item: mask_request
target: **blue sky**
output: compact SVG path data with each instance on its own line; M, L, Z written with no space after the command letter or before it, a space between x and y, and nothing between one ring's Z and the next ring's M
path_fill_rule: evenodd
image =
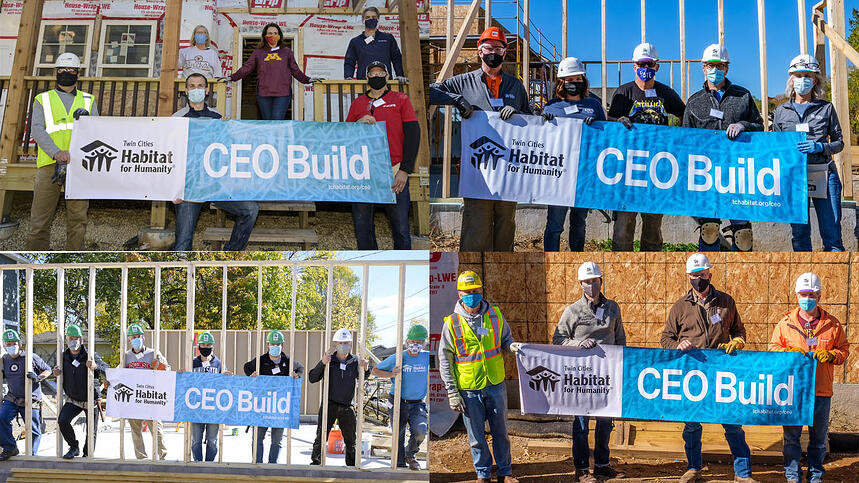
M760 68L758 44L757 6L756 0L725 0L725 42L732 60L728 76L731 81L747 88L756 96L760 96ZM773 97L784 90L787 68L791 59L799 53L799 42L797 2L793 0L768 0L766 6L768 93ZM631 58L633 48L640 42L640 0L606 0L607 59L626 60ZM569 33L568 54L582 59L599 61L601 57L600 0L569 0ZM655 45L662 59L680 59L678 0L648 0L646 12L646 39ZM685 0L686 57L699 59L706 45L718 42L717 0ZM543 35L555 43L561 52L561 1L531 0L532 45L537 26L542 29ZM515 3L493 3L493 17L514 17ZM693 64L691 68L691 93L699 89L704 78L700 68ZM816 0L806 0L808 26L807 31L809 49L812 50L812 8ZM848 32L852 8L859 8L859 0L845 0L845 13ZM588 76L594 86L601 85L599 65L589 67ZM662 65L656 80L669 84L669 65ZM610 64L607 69L610 87L617 84L617 67ZM632 67L624 66L621 72L621 82L633 80ZM500 23L515 32L515 19L501 19ZM679 69L677 65L675 72L675 90L680 90ZM447 2L433 0L432 4L443 4Z

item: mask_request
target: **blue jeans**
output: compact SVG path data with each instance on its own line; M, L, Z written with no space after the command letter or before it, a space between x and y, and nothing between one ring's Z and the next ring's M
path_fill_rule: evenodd
M489 422L490 433L492 437L493 452L497 466L497 476L502 477L512 474L511 464L510 443L507 430L507 396L504 382L496 385L487 385L484 389L471 391L461 390L460 394L463 399L465 408L463 418L467 431L474 466L478 478L491 478L493 456L490 452L485 433L485 420Z
M841 208L840 201L842 186L837 171L831 167L828 176L828 185L827 198L812 198L811 202L816 213L824 251L835 251L840 252L845 251L841 234ZM797 252L808 252L812 250L811 235L811 229L810 224L791 224L793 250Z
M548 206L546 226L544 233L544 251L548 252L550 251L555 252L560 251L560 237L563 231L567 212L569 209L570 215L569 245L570 251L576 252L580 252L584 250L585 239L586 221L589 209L585 208L575 208L563 206L552 206Z
M818 482L822 481L824 470L823 462L826 455L826 443L828 436L831 397L815 396L815 403L813 415L813 426L809 426L809 440L807 450L807 456L809 468L808 473L808 480L812 482ZM784 450L783 448L785 476L788 481L802 481L802 472L800 466L801 451L800 438L802 431L802 426L784 426L783 430L784 438Z
M411 250L411 240L409 220L410 198L408 183L405 188L396 195L396 204L380 204L387 216L391 228L394 250ZM375 231L374 215L377 204L369 203L352 203L353 221L358 250L377 250L378 248Z
M281 448L281 442L284 431L284 428L274 428L258 427L256 443L257 454L256 455L256 463L262 463L263 449L263 441L267 430L271 430L271 438L268 462L270 464L276 464L278 459Z
M291 96L257 96L259 111L260 109L261 120L285 120L288 109L291 102Z
M400 411L398 440L399 446L397 462L397 467L406 467L405 457L414 458L426 436L428 429L427 410L424 402L411 403L401 400ZM405 434L408 427L410 434L408 447L405 446ZM389 410L389 418L393 423L394 411L393 404ZM393 396L389 396L389 401L393 403Z
M743 478L751 476L750 463L750 450L746 442L744 433L740 425L723 424L726 439L734 459L733 464L735 476ZM702 466L702 449L701 445L702 429L701 423L687 422L683 431L683 437L688 469L700 470Z
M257 218L259 207L258 202L248 201L220 201L212 203L220 209L236 216L236 221L232 231L230 239L224 246L224 251L240 251L245 249ZM176 238L174 246L174 251L192 251L193 236L203 203L185 201L175 206L176 216Z
M191 423L191 448L194 461L203 461L202 447L204 442L203 437L205 431L205 442L206 446L205 461L214 461L218 450L218 434L221 427L217 424Z
M588 439L590 417L586 416L578 416L574 419L572 432L573 438L573 457L576 470L588 470L590 466L589 462L590 458L590 451ZM595 467L600 467L609 466L609 441L611 432L613 428L613 423L611 418L596 417L594 455L594 463Z
M12 450L18 446L14 437L11 423L16 416L20 414L21 418L25 420L25 407L16 405L9 401L4 400L0 406L0 445L5 450ZM41 434L41 412L34 400L32 411L32 455L36 455L38 450Z
M716 218L704 218L692 217L699 224L699 233L698 250L701 252L720 252L720 239L717 239L713 244L708 244L704 242L700 235L700 226L705 223L712 222L721 225L721 220ZM745 225L749 224L749 221L729 219L730 225ZM734 242L732 240L731 249L733 253L738 251Z

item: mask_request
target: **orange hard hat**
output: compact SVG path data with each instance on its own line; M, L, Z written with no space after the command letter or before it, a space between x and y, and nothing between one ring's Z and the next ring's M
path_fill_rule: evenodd
M494 40L499 41L503 43L506 48L507 42L506 37L503 31L497 27L493 26L486 29L481 35L479 39L478 44L479 45L488 40Z

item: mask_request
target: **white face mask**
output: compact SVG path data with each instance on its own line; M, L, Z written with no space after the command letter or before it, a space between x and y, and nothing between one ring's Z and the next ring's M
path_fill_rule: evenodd
M19 351L19 347L16 343L16 345L10 346L6 346L5 349L8 354L13 357L18 355Z
M417 353L421 352L424 348L424 344L416 343L412 343L407 345L407 348L408 352L413 353Z
M68 342L68 346L72 351L76 351L80 349L81 345L81 341L77 339L73 339Z

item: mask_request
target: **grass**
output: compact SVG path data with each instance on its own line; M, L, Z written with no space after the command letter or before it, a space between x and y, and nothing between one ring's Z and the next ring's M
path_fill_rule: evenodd
M697 243L664 243L662 246L662 252L694 252L698 251L698 247ZM612 242L611 238L606 240L593 240L592 242L599 251L612 251ZM640 241L636 240L633 244L633 252L640 252Z

